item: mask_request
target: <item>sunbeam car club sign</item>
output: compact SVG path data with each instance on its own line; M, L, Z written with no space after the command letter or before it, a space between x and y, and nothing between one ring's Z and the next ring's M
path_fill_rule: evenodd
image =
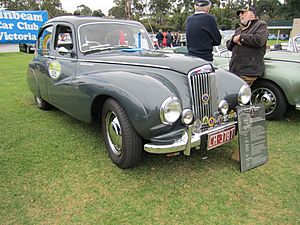
M48 19L48 15L47 11L14 11L0 10L0 44L13 43L19 44L26 43L30 43L34 44L37 40L38 32L40 28Z

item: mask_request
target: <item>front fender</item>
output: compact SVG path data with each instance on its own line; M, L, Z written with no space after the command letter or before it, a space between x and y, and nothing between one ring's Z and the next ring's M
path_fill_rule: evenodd
M238 94L240 89L246 82L244 81L236 75L232 73L220 68L216 68L216 83L218 91L218 102L223 99L227 100L229 104L229 108L231 109L235 108L238 104Z
M289 62L274 61L269 60L265 60L266 67L265 72L262 78L259 79L262 79L269 80L269 81L277 84L282 90L285 95L287 100L289 104L294 105L295 105L295 103L300 101L300 76L299 78L300 65L299 63Z
M159 112L161 104L169 97L174 96L178 98L182 101L182 95L167 78L165 79L154 72L139 71L135 72L129 71L107 71L99 73L86 75L77 77L74 82L78 84L80 91L85 93L87 95L91 96L90 108L91 108L93 100L101 96L109 96L117 100L125 109L135 129L144 139L148 139L161 133L170 130L172 126L161 124Z

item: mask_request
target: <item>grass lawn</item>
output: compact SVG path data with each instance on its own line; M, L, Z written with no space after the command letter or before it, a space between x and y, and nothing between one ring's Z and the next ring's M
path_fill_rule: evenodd
M268 40L267 44L270 46L276 44L285 43L289 41L287 40L277 40L279 41L275 40Z
M1 53L0 58L0 165L0 224L160 224L300 224L300 112L290 108L284 120L267 122L269 163L244 173L239 173L239 164L230 158L233 149L237 148L237 140L207 153L208 159L203 159L203 153L194 151L191 157L180 156L169 158L162 155L147 155L137 168L122 171L111 162L105 148L99 126L82 123L57 110L43 111L37 109L26 83L27 64L34 56L22 53Z

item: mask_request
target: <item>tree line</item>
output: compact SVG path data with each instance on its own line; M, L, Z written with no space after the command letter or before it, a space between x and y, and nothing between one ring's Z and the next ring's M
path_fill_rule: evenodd
M90 15L102 17L111 17L119 19L130 19L138 21L144 24L148 31L158 31L158 29L180 31L184 31L187 17L194 13L194 0L113 0L115 5L109 10L108 15L104 14L101 9L95 10L91 10L88 6L82 5L77 6L77 12L81 15ZM291 20L294 18L300 18L300 0L284 0L284 2L280 2L279 0L253 0L249 1L243 0L211 0L212 6L210 13L215 16L220 29L234 29L238 23L238 18L236 15L236 10L246 5L247 4L254 5L259 18L266 21L275 20ZM60 0L0 0L0 6L10 10L47 10L50 18L62 15L72 14L65 11L62 7Z

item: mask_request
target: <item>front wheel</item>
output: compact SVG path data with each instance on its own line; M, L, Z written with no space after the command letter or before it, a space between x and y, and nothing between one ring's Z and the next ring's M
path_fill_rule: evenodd
M251 99L252 103L263 103L265 107L266 117L266 119L271 120L277 120L282 118L286 111L287 107L287 102L285 96L281 90L278 86L270 82L266 81L256 81L251 87L252 91L252 95Z
M137 165L141 159L142 153L142 140L139 134L135 130L132 125L125 110L120 103L113 99L108 99L105 103L103 108L101 122L102 120L102 124L103 134L109 155L112 161L119 167L123 169L129 168L133 167Z

